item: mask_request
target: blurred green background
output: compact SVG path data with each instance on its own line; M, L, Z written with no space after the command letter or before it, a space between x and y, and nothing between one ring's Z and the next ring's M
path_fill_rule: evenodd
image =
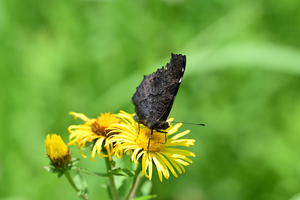
M60 179L55 175L46 172L42 167L50 163L45 153L44 139L48 133L58 133L67 143L69 134L66 127L82 122L68 115L69 111L81 112L92 118L106 111L116 113L120 110L135 112L130 99L145 74L150 74L170 61L171 52L185 54L187 58L186 72L170 116L178 121L206 123L206 127L184 125L181 130L192 129L187 138L196 138L196 145L188 148L197 155L192 159L194 163L187 167L185 174L160 182L156 173L153 178L153 193L158 195L157 199L174 200L188 199L195 200L261 200L270 199L274 200L295 199L300 192L300 25L300 0L277 1L267 0L256 1L246 0L208 0L120 1L116 0L66 1L30 1L1 1L0 8L0 200L59 199L79 199L64 177ZM108 199L107 192L100 185L105 183L104 179L86 176L90 189L90 199ZM101 171L103 167L100 159L96 162L82 158L81 165L95 171ZM77 147L72 145L73 156L81 157Z

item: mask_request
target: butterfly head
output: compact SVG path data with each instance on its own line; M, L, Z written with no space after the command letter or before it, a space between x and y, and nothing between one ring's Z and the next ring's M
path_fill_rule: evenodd
M160 121L148 120L144 119L146 118L141 118L137 115L134 116L135 121L137 121L137 122L142 124L146 126L150 129L161 130L159 129L165 130L170 127L168 122L164 121Z
M164 121L153 121L149 123L148 122L147 127L151 129L160 130L160 129L165 130L170 127L168 122Z

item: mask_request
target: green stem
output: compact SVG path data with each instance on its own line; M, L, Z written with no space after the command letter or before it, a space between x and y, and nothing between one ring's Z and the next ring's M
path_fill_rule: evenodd
M75 184L72 178L71 177L69 172L65 172L64 174L67 179L72 187L73 187L76 192L79 192L80 191ZM88 196L85 194L83 194L79 196L81 197L81 198L85 200L88 200Z
M138 162L138 165L135 171L135 174L132 180L132 182L129 190L126 196L125 200L133 199L135 195L136 191L140 181L140 173L142 169L141 162Z
M114 200L118 200L119 199L117 190L115 184L113 176L110 172L111 170L111 163L108 157L105 157L105 161L108 175L108 178L110 182L111 189L114 199Z

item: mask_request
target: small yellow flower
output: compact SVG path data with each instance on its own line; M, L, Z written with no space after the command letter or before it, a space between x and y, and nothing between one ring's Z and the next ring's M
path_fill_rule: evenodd
M67 146L59 135L53 134L50 137L50 134L48 134L45 141L46 151L47 154L52 163L53 166L58 167L62 167L70 163L71 161L71 155Z
M69 114L79 118L85 122L83 125L71 125L68 129L70 133L69 140L70 140L69 145L74 145L78 144L81 150L81 153L84 158L88 158L82 153L82 148L85 146L86 142L90 142L95 141L91 157L93 161L97 161L95 159L96 151L100 159L102 154L102 156L107 157L111 160L111 156L115 153L115 148L121 144L116 143L114 148L114 143L108 143L109 138L108 137L113 135L106 129L112 124L117 124L121 122L115 115L108 113L102 114L96 119L91 119L87 117L81 113L70 112ZM116 154L117 157L122 157L122 152L118 153L120 154ZM117 134L116 132L113 134Z
M179 130L177 129L183 125L179 123L166 129L166 133L158 132L154 130L149 144L149 138L151 133L150 129L136 122L133 117L134 116L123 111L121 111L117 116L122 120L123 124L115 124L110 127L111 132L118 132L119 134L113 137L113 138L110 142L118 141L123 144L115 152L126 150L124 151L131 150L133 151L131 158L133 162L137 164L138 161L142 162L142 176L144 175L151 180L153 171L153 164L156 165L160 181L163 180L162 174L167 180L170 176L169 170L175 177L178 177L177 172L180 174L185 171L184 166L190 165L188 164L193 162L187 157L191 156L195 157L195 154L186 150L175 148L171 148L169 147L182 146L190 147L190 145L194 145L195 139L178 139L188 134L190 130L184 131L173 136L171 136ZM170 122L174 119L169 119L168 122Z

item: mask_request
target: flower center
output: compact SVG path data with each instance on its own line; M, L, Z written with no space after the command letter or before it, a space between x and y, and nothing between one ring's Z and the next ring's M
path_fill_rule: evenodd
M149 140L151 133L151 129L144 127L145 128L140 128L140 131L136 139L136 143L146 151L153 152L158 152L163 151L166 145L167 139L166 134L168 133L159 132L155 130L153 130L152 139L151 137L150 142L149 144Z
M110 131L105 129L109 127L109 125L113 124L120 123L120 120L112 114L108 113L104 113L106 114L101 114L101 116L97 118L95 122L91 125L91 131L98 135L103 135L101 136L107 137L107 136L109 132Z
M96 121L91 125L91 128L92 132L93 132L98 135L101 135L106 137L106 133L105 130L107 127L102 126Z

